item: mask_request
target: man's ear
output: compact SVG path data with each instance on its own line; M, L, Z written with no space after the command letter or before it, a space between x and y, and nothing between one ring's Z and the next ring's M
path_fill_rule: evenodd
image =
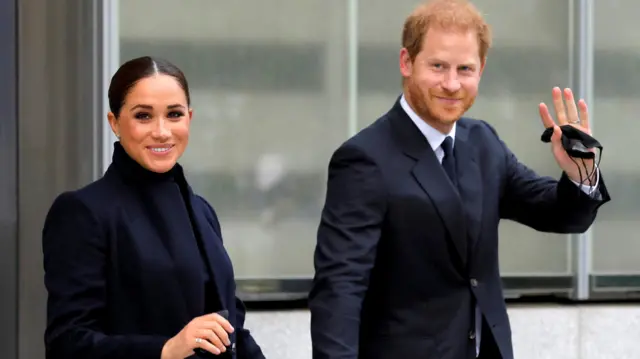
M485 58L481 60L481 65L479 71L479 75L482 76L487 60L487 57L483 57Z
M403 47L400 51L399 62L400 71L403 78L406 78L411 76L413 69L413 61L407 49Z

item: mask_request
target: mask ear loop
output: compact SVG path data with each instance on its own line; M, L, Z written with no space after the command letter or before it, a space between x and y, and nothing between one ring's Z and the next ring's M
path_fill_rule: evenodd
M574 163L577 167L579 171L580 181L579 183L582 184L580 185L584 184L585 180L583 180L582 173L582 171L579 164L574 158L575 157L569 156ZM581 159L583 164L584 165L584 161L585 160ZM586 166L583 167L585 167L585 173L586 171ZM587 178L588 180L588 177Z
M585 180L580 183L585 184L587 184L587 181L588 183L590 178L593 173L594 172L589 173L588 169L585 162L584 158L581 158L581 162L585 171L586 176Z
M600 163L602 154L602 149L600 148L598 152L598 159L594 166L593 170L589 174L584 158L580 158L583 165L585 172L587 178L583 179L582 174L582 170L580 166L573 156L569 156L574 163L577 167L579 172L580 181L579 184L583 185L592 177L599 168ZM589 196L596 196L597 191L593 191ZM592 186L595 184L590 182L589 185Z
M585 180L583 182L581 172L579 165L576 163L575 159L574 162L578 167L581 180L580 184L585 184L585 182L589 181L589 186L594 186L595 184L593 180L591 178L596 172L599 168L599 166L601 159L602 153L602 152L601 148L598 152L598 159L595 164L593 169L590 174L583 158L581 158L581 161L585 169L585 171L587 175ZM596 191L591 192L591 196L595 196L596 195Z
M584 184L588 183L589 186L594 186L595 184L593 177L599 167L600 162L602 154L602 149L597 147L592 147L596 150L600 150L598 152L598 159L599 160L595 161L595 154L594 157L594 164L593 169L590 174L587 168L584 158L581 158L581 161L584 167L586 175L586 178L583 182L581 176L581 183ZM579 172L580 172L580 168L578 167L579 168Z
M602 150L599 150L598 153L598 159L595 163L594 167L591 173L587 176L587 180L591 178L596 172L598 170L601 159L602 154ZM593 183L590 184L593 185ZM594 159L595 161L595 156ZM584 160L583 161L584 163Z
M580 178L580 182L578 182L582 185L585 181L582 178L582 171L579 164L578 163L574 158L574 157L569 154L567 150L567 153L578 169ZM563 147L566 147L564 146L565 144L563 140L563 142ZM582 158L582 160L584 166L584 161ZM585 167L585 172L586 170L586 165ZM564 135L565 134L561 135L564 136ZM561 128L562 130L562 127ZM588 177L587 178L588 180Z
M600 175L599 174L595 172L599 170L600 163L602 155L602 148L599 148L598 151L598 160L595 164L593 172L594 172L596 176ZM597 196L598 192L599 191L593 191L591 195L594 199Z

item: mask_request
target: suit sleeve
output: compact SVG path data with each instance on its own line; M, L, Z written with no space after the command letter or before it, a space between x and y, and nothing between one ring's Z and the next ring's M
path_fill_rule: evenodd
M45 276L45 285L48 292L47 325L45 336L46 358L83 359L87 358L104 359L137 358L159 359L164 344L169 338L150 335L107 335L104 331L106 311L106 286L104 273L107 266L107 245L99 223L88 208L70 191L59 196L54 202L46 218L43 230L43 252Z
M368 288L370 273L374 265L377 247L381 234L381 228L386 209L386 195L381 174L375 162L359 149L348 145L343 145L332 156L329 166L326 199L317 235L317 243L314 256L315 274L309 298L309 305L311 313L311 331L313 359L358 359L360 319L362 303Z
M540 176L519 161L504 143L498 138L504 154L505 162L505 175L504 190L501 198L500 207L501 218L510 219L530 227L538 231L560 233L585 233L595 220L599 207L610 200L610 198L600 172L598 176L598 186L590 196L577 185L563 172L559 181L550 177ZM495 130L487 124L492 131L497 136Z
M234 297L236 313L235 323L233 323L236 335L236 345L237 359L264 359L265 357L260 347L255 340L249 330L244 327L246 312L246 308L243 302L236 296ZM202 197L198 195L198 197L206 206L209 212L209 216L212 220L212 224L219 237L222 238L221 226L216 213L212 206Z

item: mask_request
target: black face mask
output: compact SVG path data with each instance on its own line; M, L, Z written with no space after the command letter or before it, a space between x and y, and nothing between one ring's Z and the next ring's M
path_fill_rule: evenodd
M595 153L588 150L595 148L599 149L599 157L594 170L599 167L603 147L597 140L584 132L579 130L571 125L564 125L560 127L562 133L561 140L562 146L578 167L581 178L582 176L580 168L575 158L578 158L582 161L583 167L587 176L585 180L580 179L582 184L594 174L588 172L584 163L585 159L595 159ZM554 128L550 127L545 129L541 137L541 141L547 143L551 142L551 138L553 134Z

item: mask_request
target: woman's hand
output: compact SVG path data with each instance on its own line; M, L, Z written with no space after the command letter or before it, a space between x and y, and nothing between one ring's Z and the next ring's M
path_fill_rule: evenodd
M230 345L230 340L228 334L233 332L234 330L229 321L217 313L214 313L195 318L188 324L175 336L166 342L162 350L161 359L184 359L194 354L194 349L200 348L216 355L226 351L226 346Z

